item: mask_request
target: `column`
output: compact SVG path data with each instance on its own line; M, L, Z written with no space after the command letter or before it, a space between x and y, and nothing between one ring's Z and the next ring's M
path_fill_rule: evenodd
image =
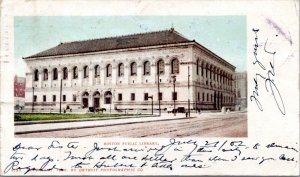
M94 72L93 73L94 69L94 68L91 64L89 67L89 86L93 86Z
M117 66L113 63L111 64L112 68L112 74L111 78L112 80L111 85L116 85L117 81L117 73L118 75L117 70Z
M52 87L53 75L53 69L52 67L49 71L48 69L48 87L52 88L50 87Z
M68 77L66 87L71 87L72 83L72 68L68 68Z
M139 85L140 84L142 83L143 71L143 64L141 64L137 63L137 74L136 81Z
M43 88L42 84L43 76L43 71L42 70L40 71L39 69L39 73L38 76L39 74L38 82L38 86L39 88Z
M157 66L156 65L151 63L150 68L150 77L151 75L149 82L150 83L156 83L157 77L157 72L156 68Z
M89 107L93 107L93 92L91 91L87 92L89 93L89 98L88 103Z
M106 73L106 66L102 64L102 65L99 66L100 70L100 75L101 85L104 85L105 81Z
M128 84L130 82L129 78L130 80L129 70L130 72L130 67L128 63L126 63L128 62L124 63L124 84Z
M78 80L79 86L82 86L83 84L83 70L82 66L79 65L78 68Z

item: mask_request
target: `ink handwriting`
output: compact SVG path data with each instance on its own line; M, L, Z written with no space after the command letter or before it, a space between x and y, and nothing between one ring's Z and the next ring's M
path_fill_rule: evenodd
M267 37L261 45L261 41L258 34L259 34L260 29L252 29L253 33L254 31L255 36L254 40L255 40L253 51L254 58L253 63L252 61L253 66L257 66L255 69L259 70L259 72L255 73L254 78L253 76L254 87L250 96L250 101L254 101L260 111L263 111L263 106L260 99L261 92L260 89L259 81L261 78L264 82L264 86L266 91L271 93L278 109L282 115L285 115L286 113L284 102L280 92L276 84L275 83L275 78L276 74L275 69L275 61L276 51L272 51L268 48L269 46L269 40Z
M254 163L259 166L268 163L285 163L285 165L292 165L299 162L297 144L281 144L274 142L267 143L257 142L251 143L240 140L228 140L212 141L208 140L204 141L199 141L192 139L181 140L173 138L161 143L148 147L141 145L126 145L122 146L106 145L102 143L96 142L87 143L83 145L82 143L73 141L69 142L61 142L57 140L51 141L49 145L39 146L33 144L29 145L25 142L17 143L13 147L8 157L8 162L5 166L4 173L12 174L17 173L29 174L34 171L39 172L49 172L53 171L64 172L80 170L131 169L145 170L156 169L170 170L179 169L199 169L214 168L215 165L221 163L250 163Z

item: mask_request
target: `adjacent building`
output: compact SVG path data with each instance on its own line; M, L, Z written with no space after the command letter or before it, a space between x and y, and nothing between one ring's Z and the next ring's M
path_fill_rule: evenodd
M31 56L23 58L27 65L26 80L26 111L58 111L61 105L62 109L72 109L72 111L86 111L90 108L101 109L108 111L141 110L151 110L152 98L155 110L164 110L174 108L187 108L205 110L220 110L223 106L233 109L235 104L234 79L235 66L223 59L194 40L189 40L172 28L168 30L96 39L61 43L54 47Z
M243 110L247 109L247 72L238 72L234 74L235 84L236 90L235 88L236 94L236 110Z
M14 79L14 106L15 110L23 110L25 105L25 77L21 77L15 76Z

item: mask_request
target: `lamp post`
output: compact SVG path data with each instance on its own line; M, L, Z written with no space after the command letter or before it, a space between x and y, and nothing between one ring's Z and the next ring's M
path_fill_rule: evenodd
M160 94L160 81L159 77L160 73L159 66L157 63L157 77L158 91L158 96L157 94L158 98L158 102L159 112L159 116L161 116L161 109Z
M190 117L190 68L188 65L188 117Z
M34 97L34 87L32 87L33 91L32 100L32 114L34 111L34 100L35 102Z
M61 78L60 89L60 108L59 109L60 111L59 111L61 115L61 108L62 96L62 80Z
M174 106L173 111L175 117L176 115L176 108L175 93L175 89L176 75L173 75L171 76L173 80L173 95L172 93L173 100L173 104ZM176 96L177 98L177 95Z
M150 97L151 101L151 113L153 116L153 96L148 96L148 100Z

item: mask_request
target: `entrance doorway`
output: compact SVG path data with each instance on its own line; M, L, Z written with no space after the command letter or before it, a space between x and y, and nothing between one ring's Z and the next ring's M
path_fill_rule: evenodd
M94 93L93 96L93 101L94 99L93 105L95 110L100 108L100 94L98 91Z
M104 96L105 100L105 104L111 104L112 99L111 101L112 95L113 94L109 91L105 92Z
M88 92L84 92L82 95L82 108L88 108L89 102L89 96Z

